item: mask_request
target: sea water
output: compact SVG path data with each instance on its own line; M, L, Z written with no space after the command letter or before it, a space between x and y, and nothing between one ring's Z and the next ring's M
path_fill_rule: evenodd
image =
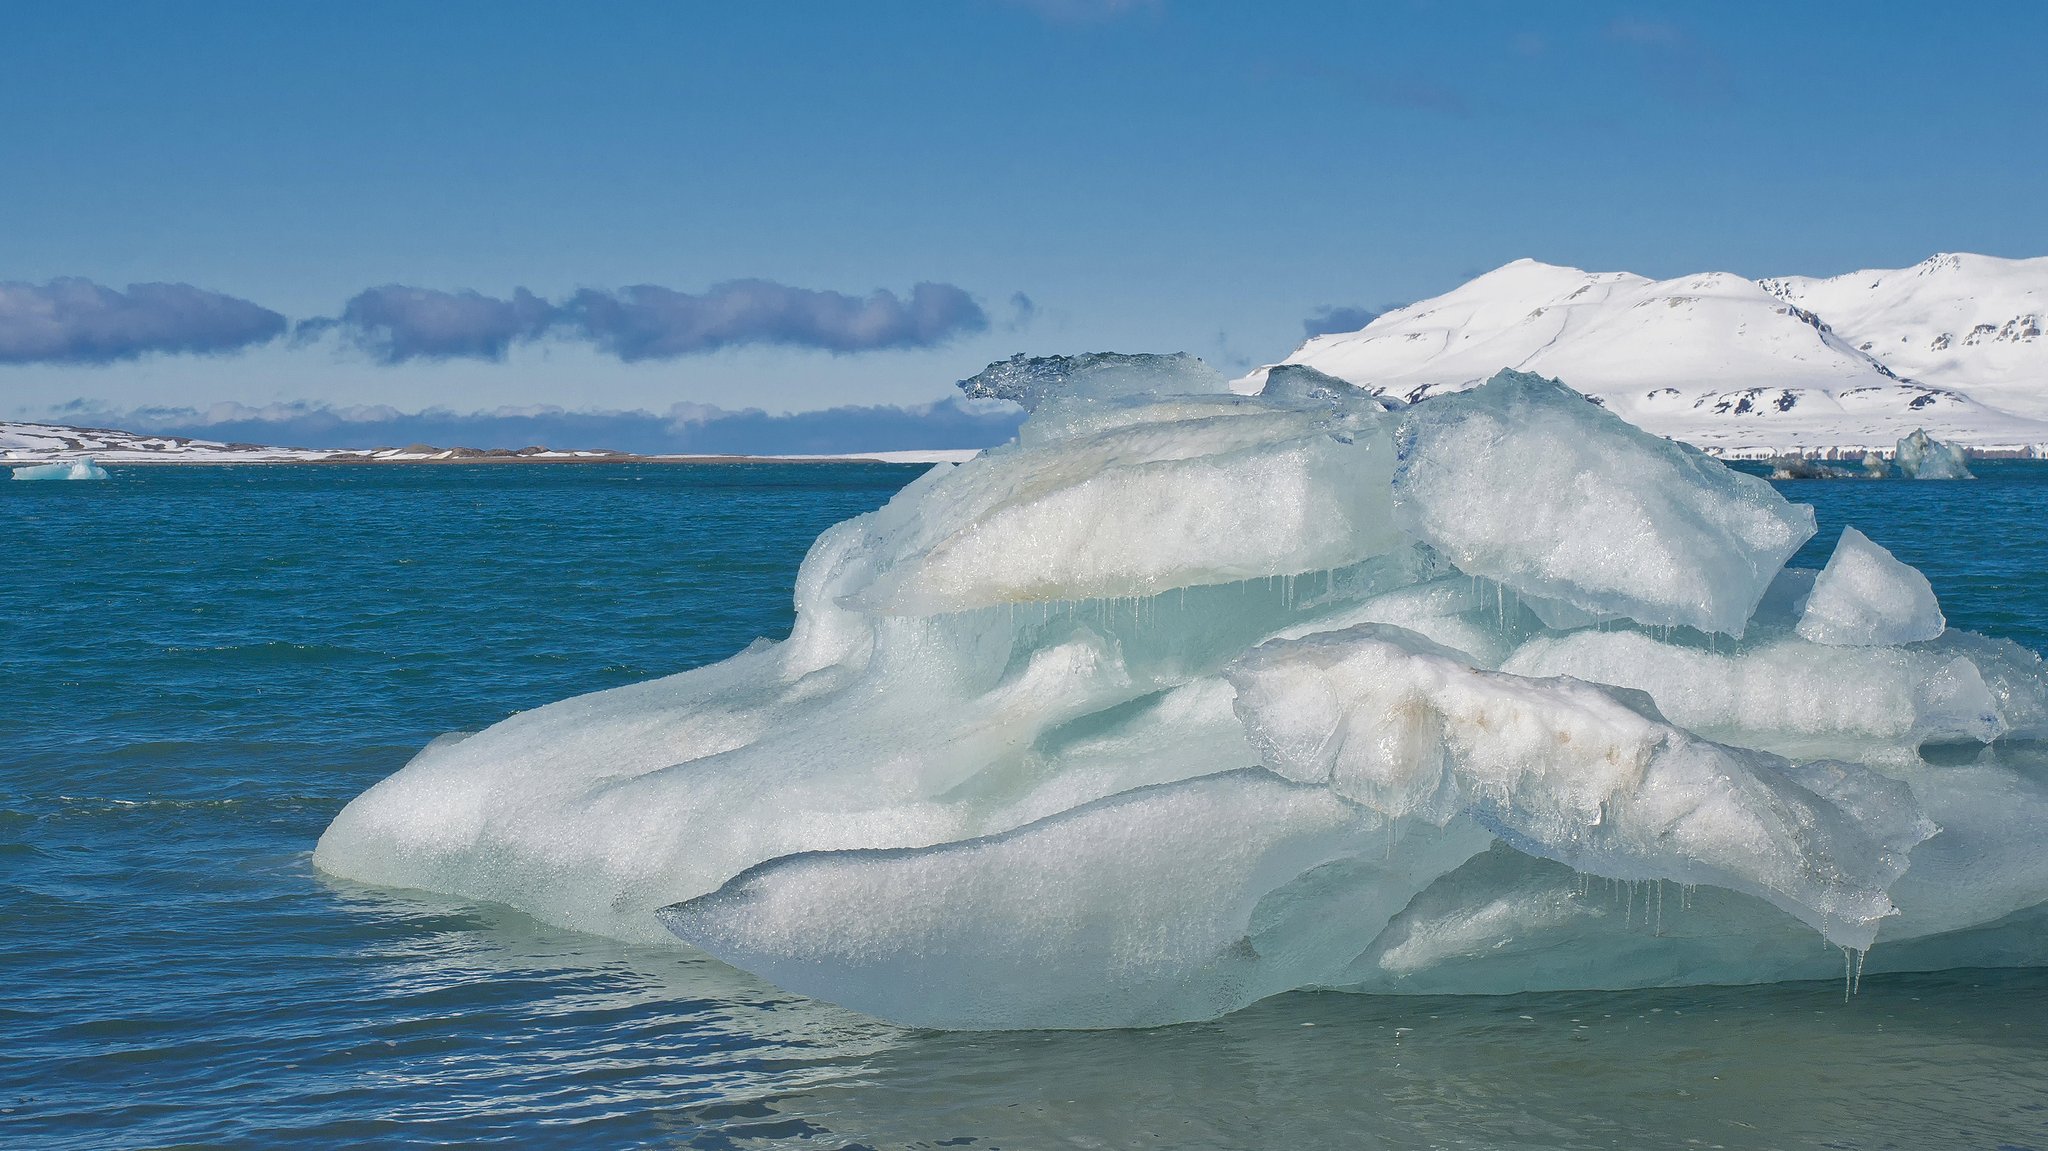
M681 948L644 948L546 927L505 910L333 881L309 866L310 846L340 806L442 732L475 730L520 709L709 662L788 629L795 565L820 529L881 503L920 469L867 465L116 468L106 484L0 486L0 1009L0 1141L12 1146L475 1144L526 1146L1103 1147L2048 1147L2048 973L1992 970L1868 978L1846 1003L1840 983L1445 999L1288 994L1211 1023L1125 1032L976 1034L908 1031L792 995ZM2048 465L1989 462L1974 483L1785 482L1780 490L1819 509L1822 530L1793 563L1819 568L1842 525L1855 524L1929 576L1952 625L2048 649L2048 542L2038 530Z

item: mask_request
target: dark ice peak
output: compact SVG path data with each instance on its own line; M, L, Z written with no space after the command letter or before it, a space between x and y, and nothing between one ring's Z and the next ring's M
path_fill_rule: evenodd
M1008 400L1032 411L1042 401L1059 395L1087 399L1115 399L1147 395L1192 394L1219 394L1227 391L1226 380L1197 357L1184 353L1165 354L1097 352L1066 356L1028 357L1021 353L993 363L975 375L957 383L967 397Z

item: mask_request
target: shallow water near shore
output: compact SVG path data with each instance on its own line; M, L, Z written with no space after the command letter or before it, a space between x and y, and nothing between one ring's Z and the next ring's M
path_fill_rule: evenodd
M1453 999L1288 994L1213 1023L1133 1032L994 1034L912 1032L787 994L706 958L559 931L500 910L334 882L310 868L310 846L340 806L443 731L479 729L512 711L713 661L789 627L791 581L808 542L826 525L880 504L921 468L752 464L713 466L115 468L109 482L0 486L0 979L0 1138L23 1147L501 1143L519 1146L1228 1147L2048 1147L2048 972L1995 970L1871 978L1845 1003L1841 983ZM2038 532L2048 464L1992 461L1976 483L1801 481L1778 486L1818 509L1823 529L1794 562L1817 567L1850 522L1929 575L1952 624L2048 650L2048 541Z

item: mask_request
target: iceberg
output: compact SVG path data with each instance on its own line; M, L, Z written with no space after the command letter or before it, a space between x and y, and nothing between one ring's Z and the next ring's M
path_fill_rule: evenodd
M12 469L12 479L29 481L48 480L104 480L109 478L109 472L89 458L74 461L16 467Z
M1922 428L1899 440L1895 448L1894 463L1899 476L1909 479L1970 479L1975 478L1966 465L1964 453L1959 446L1933 439Z
M2001 751L2048 734L2048 669L2018 645L1947 629L1924 578L1852 529L1822 572L1783 566L1816 529L1811 510L1689 448L1645 434L1551 380L1507 371L1472 389L1404 405L1302 367L1275 371L1245 396L1192 356L1097 355L999 361L962 389L1031 409L1016 441L921 475L881 508L823 532L797 572L793 632L705 668L525 711L479 733L444 736L339 812L316 846L315 865L336 876L502 903L567 928L694 946L790 989L908 1025L954 1028L1127 1027L1206 1019L1298 987L1382 993L1468 993L1813 978L1864 952L1878 968L2048 961L2036 924L2048 899L2048 865L2030 845L2048 825L2048 775Z

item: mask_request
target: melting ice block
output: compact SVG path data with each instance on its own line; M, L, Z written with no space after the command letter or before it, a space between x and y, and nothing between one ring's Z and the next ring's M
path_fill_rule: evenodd
M75 461L18 467L12 468L12 479L29 481L44 480L104 480L109 478L109 474L93 460L84 459Z
M881 508L823 532L797 572L793 633L706 668L526 711L471 736L442 738L336 815L313 857L330 874L505 903L556 924L640 940L684 940L790 988L903 1022L946 1027L1123 1027L1204 1018L1293 987L1466 993L1813 977L1830 940L1905 966L2048 960L2027 915L2048 914L2048 789L2004 748L2048 733L2048 677L2039 658L2010 643L1951 631L1906 644L1815 644L1795 627L1875 603L1873 641L1922 634L1925 613L1885 607L1910 570L1849 539L1825 574L1780 570L1814 522L1762 482L1632 429L1553 382L1507 373L1476 389L1397 408L1308 372L1275 372L1260 396L1232 395L1192 357L1099 355L992 364L969 388L1032 407L1015 443L922 475ZM1674 881L1695 887L1660 918L1607 912L1596 895ZM1921 749L1959 744L1967 767L1939 767Z
M1816 580L1797 627L1798 635L1814 642L1842 646L1896 645L1934 639L1947 625L1929 581L1919 571L1903 563L1852 526L1846 527L1827 565Z
M1432 399L1403 410L1394 493L1396 523L1439 550L1461 571L1598 616L1621 616L1649 625L1680 625L1738 636L1776 571L1816 530L1811 508L1787 503L1766 481L1730 470L1696 450L1644 433L1552 380L1505 371L1483 387Z

